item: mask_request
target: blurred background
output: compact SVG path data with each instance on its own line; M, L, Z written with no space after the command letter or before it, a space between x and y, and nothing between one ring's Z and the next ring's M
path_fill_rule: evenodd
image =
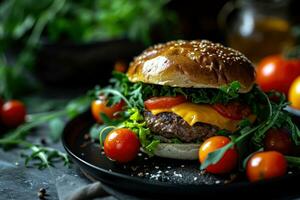
M224 44L239 50L255 63L269 55L285 53L299 44L300 28L299 1L293 0L219 0L201 1L157 0L153 1L143 0L79 0L73 1L67 0L5 0L0 3L0 53L0 95L6 99L17 98L33 93L44 93L49 90L62 90L71 88L82 91L97 84L105 85L113 69L124 70L130 61L144 49L150 45L176 39L207 39Z

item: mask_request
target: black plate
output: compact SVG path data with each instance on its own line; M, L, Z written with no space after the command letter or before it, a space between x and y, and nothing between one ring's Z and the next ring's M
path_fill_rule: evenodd
M199 165L197 161L181 161L154 157L150 158L141 153L134 162L124 165L113 162L107 159L97 143L88 141L85 136L88 132L93 123L90 113L88 112L78 116L68 123L65 128L62 139L64 147L74 161L84 172L108 185L130 194L141 196L156 198L175 197L184 196L184 197L197 195L202 196L229 196L233 199L233 194L242 193L250 198L257 195L268 194L269 197L276 197L299 194L298 185L300 174L295 172L282 177L266 181L262 181L255 183L249 183L243 176L233 174L226 176L216 176L204 173L199 170Z

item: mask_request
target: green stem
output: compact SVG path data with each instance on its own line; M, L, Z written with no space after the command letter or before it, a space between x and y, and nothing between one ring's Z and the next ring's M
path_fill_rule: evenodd
M65 0L55 0L51 5L48 10L46 10L43 14L38 20L32 32L28 41L28 45L29 47L33 47L38 43L38 39L39 40L43 30L48 22L49 21L62 9L65 3Z
M298 167L300 166L300 157L289 156L285 156L286 159L289 165L295 166Z
M123 94L116 90L108 88L104 89L103 89L98 92L102 93L100 92L107 93L108 93L119 96L120 97L124 100L128 107L132 108L133 107L132 105Z
M29 132L31 129L41 125L47 122L58 117L60 117L66 114L66 111L62 110L64 111L60 111L53 113L50 115L45 114L45 115L34 121L26 123L20 126L15 130L12 132L7 134L7 136L1 139L0 140L0 145L11 145L18 144L20 143L19 139L20 140L27 136L30 132Z

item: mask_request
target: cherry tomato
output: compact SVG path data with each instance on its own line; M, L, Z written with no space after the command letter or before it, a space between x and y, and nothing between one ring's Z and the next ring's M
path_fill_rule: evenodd
M170 96L166 96L162 97L153 97L145 101L144 104L147 110L155 109L159 109L170 108L174 106L178 105L187 101L185 97L183 96L178 96L174 97Z
M139 151L140 145L139 139L138 138L134 132L129 129L123 128L119 128L121 129L116 129L110 132L107 136L104 142L104 151L107 157L111 159L119 162L122 163L128 162L134 159L137 155Z
M258 65L258 66L256 70L257 74L257 78L256 80L264 92L265 91L276 90L283 93L288 94L289 88L291 84L296 77L300 76L300 59L286 59L281 56L277 55L273 55L275 56L270 56L263 59Z
M95 120L99 123L103 123L103 121L100 114L103 113L112 119L116 117L118 112L121 111L124 105L125 104L123 100L122 100L118 103L112 106L107 106L107 100L106 100L102 97L101 96L98 100L94 100L91 105L91 108L92 114Z
M291 85L291 86L289 90L288 99L291 103L291 106L297 109L300 109L300 76L296 78Z
M125 62L121 61L117 61L114 66L114 69L115 71L125 73L127 69L127 64L126 66Z
M9 127L15 127L25 122L26 110L25 106L21 101L15 100L11 100L5 103L4 103L1 109L1 120L3 124Z
M212 107L219 113L225 117L235 120L240 120L250 115L251 113L250 107L246 105L242 104L238 102L232 102L225 105L221 104L214 104Z
M264 152L260 152L256 153L248 160L246 170L247 176L250 181L255 181L273 178L276 177L284 176L287 170L287 162L284 156L280 153L276 151L266 151Z
M206 169L206 171L215 174L221 174L228 173L233 170L237 166L238 156L237 150L234 148L232 148L227 150L221 159L220 161L215 164L209 165ZM214 136L210 138L209 138L200 146L199 153L199 157L200 163L203 163L209 153L214 151L224 146L230 142L230 138L223 136Z
M286 155L290 153L292 151L293 145L290 137L288 132L284 129L270 129L267 133L265 138L264 141L264 150L268 151L272 150L277 151L281 153Z

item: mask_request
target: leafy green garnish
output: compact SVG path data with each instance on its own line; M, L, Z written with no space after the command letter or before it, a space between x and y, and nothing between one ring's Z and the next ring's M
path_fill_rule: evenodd
M58 150L48 147L44 147L37 145L30 145L29 148L31 150L31 154L27 155L26 154L22 155L25 157L25 166L28 167L30 162L37 160L38 162L33 163L33 165L38 167L38 169L42 169L47 168L51 166L53 167L55 162L62 161L63 161L65 166L69 166L70 162L71 162L67 154L63 153Z
M238 99L240 95L238 92L240 88L240 82L235 81L227 85L222 86L221 89L215 89L193 88L183 88L142 83L142 82L133 83L129 81L127 76L122 73L114 72L113 74L114 78L110 81L114 86L101 89L97 88L95 94L96 98L101 94L109 96L109 105L118 103L121 99L125 101L129 107L136 107L140 109L144 109L144 101L151 97L184 95L187 98L194 103L212 104L219 103L227 103L232 100Z
M159 140L153 138L153 134L152 136L150 130L146 125L146 121L145 123L144 118L140 113L140 112L138 108L131 108L127 111L129 115L130 116L128 120L124 121L120 126L121 127L128 128L130 129L137 134L141 143L142 147L146 150L149 155L152 155L156 147L160 142Z

